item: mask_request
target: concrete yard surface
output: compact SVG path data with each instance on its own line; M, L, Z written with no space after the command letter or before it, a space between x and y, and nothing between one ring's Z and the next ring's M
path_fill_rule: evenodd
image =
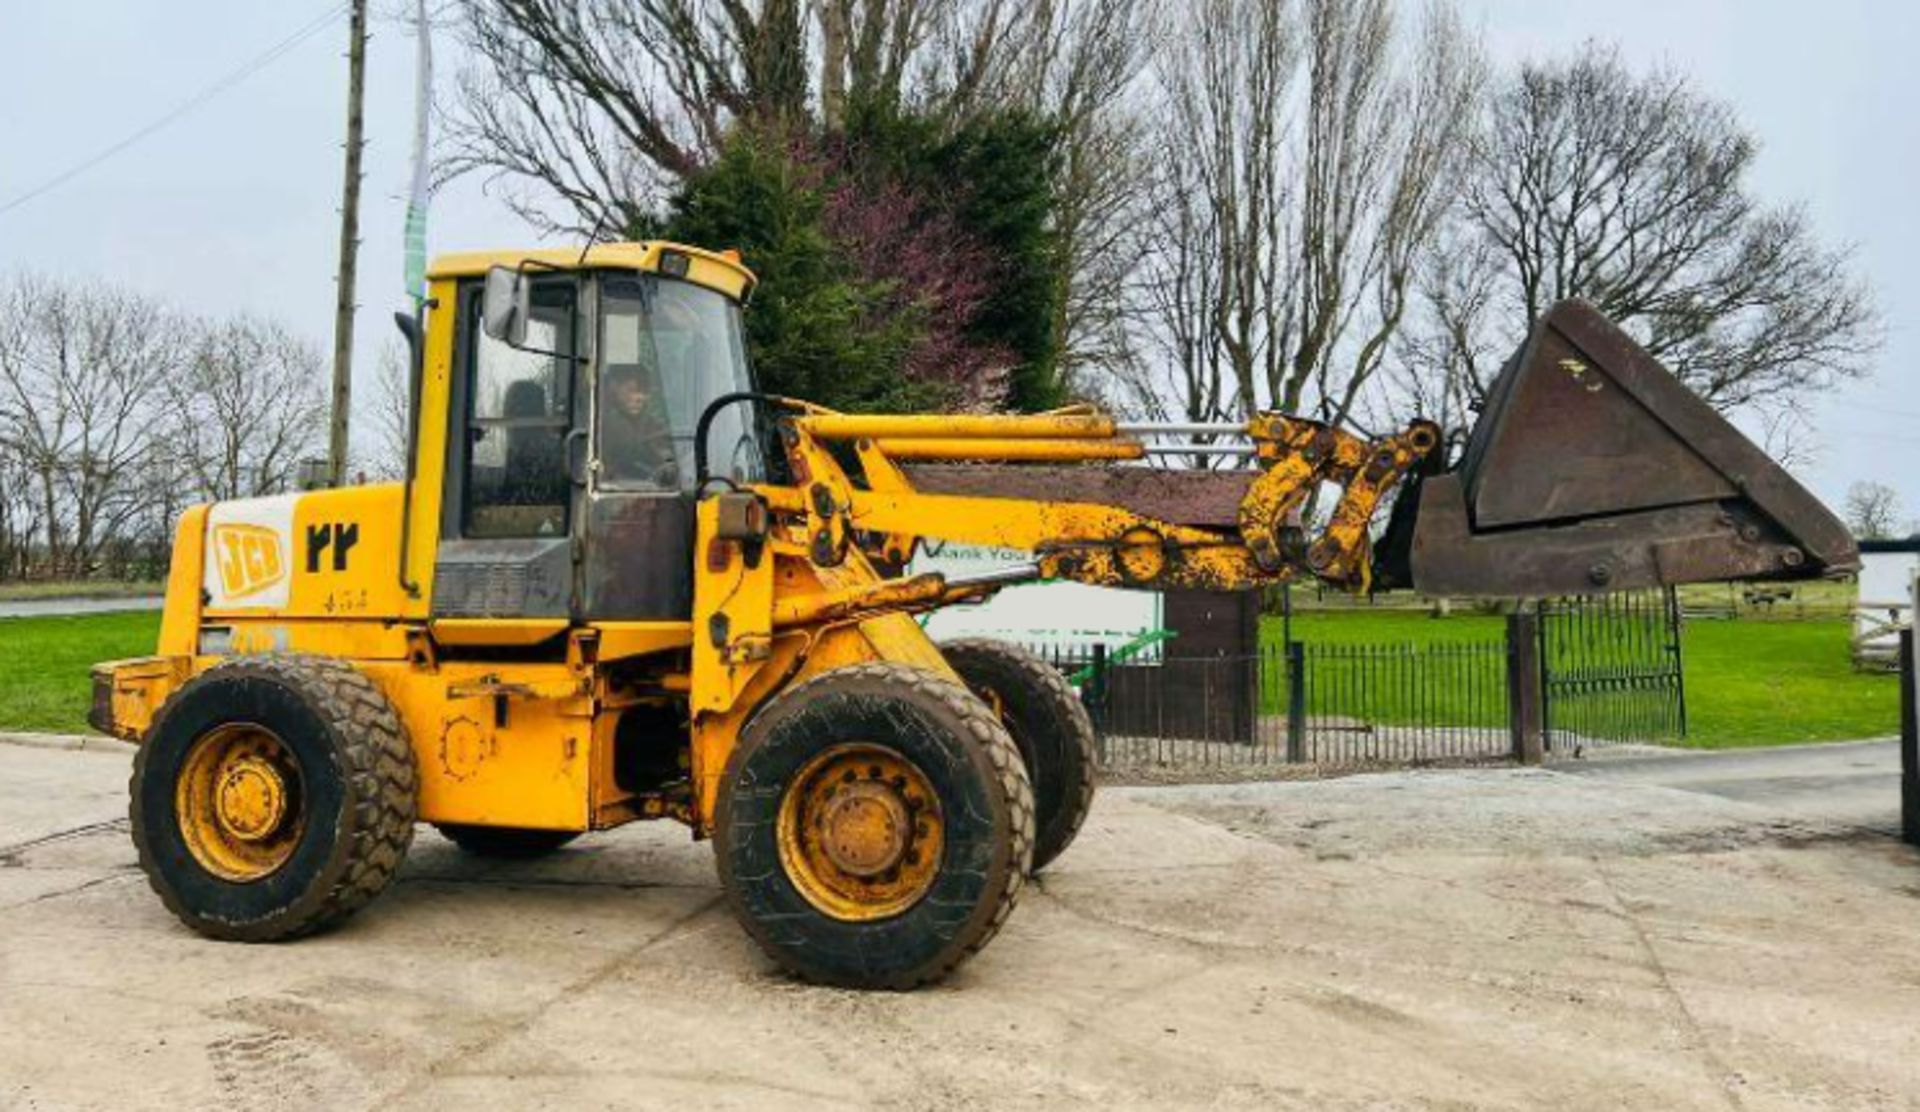
M717 888L709 849L665 824L592 835L542 863L473 861L423 826L398 884L366 912L333 933L292 944L248 946L203 941L177 924L143 883L124 826L125 754L0 746L0 1108L310 1109L724 1107L1773 1108L1920 1108L1920 855L1883 834L1898 793L1891 745L1775 753L1772 764L1711 776L1691 756L1559 770L1418 771L1308 782L1106 790L1078 844L1027 894L999 939L948 983L912 994L866 994L801 986L776 972L732 921ZM1824 781L1853 777L1866 786L1824 800Z

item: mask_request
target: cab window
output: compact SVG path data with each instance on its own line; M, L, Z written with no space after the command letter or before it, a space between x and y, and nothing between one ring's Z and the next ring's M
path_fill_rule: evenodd
M724 394L750 388L739 307L721 293L684 281L644 275L606 279L602 285L602 331L596 456L601 484L621 488L664 491L690 488L694 475L694 438L698 419L708 403ZM740 482L760 479L759 449L745 406L723 410L710 431L708 448L714 471Z
M463 534L475 538L562 536L566 533L571 490L566 464L566 438L573 425L574 373L578 330L576 285L572 279L537 280L531 289L529 321L524 348L517 349L486 335L481 327L479 289L470 294L466 312L468 364Z

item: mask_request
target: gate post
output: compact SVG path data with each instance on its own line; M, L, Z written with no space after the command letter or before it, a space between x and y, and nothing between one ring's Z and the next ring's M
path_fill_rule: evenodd
M1514 760L1525 765L1540 765L1544 757L1541 662L1538 614L1522 609L1509 615L1507 623L1509 727Z
M1920 846L1920 722L1916 722L1916 685L1920 683L1916 670L1914 628L1910 625L1899 633L1901 685L1902 838L1911 845Z
M1287 719L1287 762L1292 763L1304 763L1306 759L1305 744L1306 679L1304 643L1289 640L1285 643L1288 690Z
M1088 686L1091 697L1088 701L1092 719L1098 733L1104 739L1111 725L1108 710L1109 681L1107 646L1102 642L1094 642L1091 651L1091 668L1092 672Z
M1686 739L1688 732L1684 671L1684 654L1683 629L1684 617L1675 586L1667 586L1666 591L1669 649L1673 664L1678 732L1680 739Z

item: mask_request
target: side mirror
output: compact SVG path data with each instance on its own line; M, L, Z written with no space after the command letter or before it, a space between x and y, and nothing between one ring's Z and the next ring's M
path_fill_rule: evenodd
M485 280L482 305L483 329L486 335L515 347L524 346L529 319L530 285L525 274L513 268L494 266L489 270Z

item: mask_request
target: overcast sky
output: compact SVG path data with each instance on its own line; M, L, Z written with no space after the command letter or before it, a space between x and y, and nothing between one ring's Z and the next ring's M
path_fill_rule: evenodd
M1920 171L1920 72L1909 55L1920 34L1920 4L1858 0L1739 2L1735 0L1622 0L1577 4L1522 0L1463 0L1497 62L1576 49L1589 38L1614 39L1635 64L1668 63L1691 75L1703 91L1728 101L1764 145L1752 184L1767 201L1804 202L1826 242L1851 245L1884 313L1888 335L1873 381L1847 387L1813 407L1820 454L1799 473L1836 508L1849 482L1874 477L1901 490L1907 517L1920 516L1920 223L1913 194ZM344 18L155 134L45 194L0 215L0 272L27 269L74 279L103 277L205 314L252 312L284 320L330 350L345 91ZM328 10L325 0L208 0L161 4L146 0L0 0L0 206L148 124ZM390 312L401 305L401 238L411 113L413 52L406 29L387 16L412 4L374 0L377 16L370 50L357 364L363 384L392 332ZM430 229L431 252L522 245L535 237L476 181L462 181L436 196ZM443 86L457 63L449 41L439 56Z

